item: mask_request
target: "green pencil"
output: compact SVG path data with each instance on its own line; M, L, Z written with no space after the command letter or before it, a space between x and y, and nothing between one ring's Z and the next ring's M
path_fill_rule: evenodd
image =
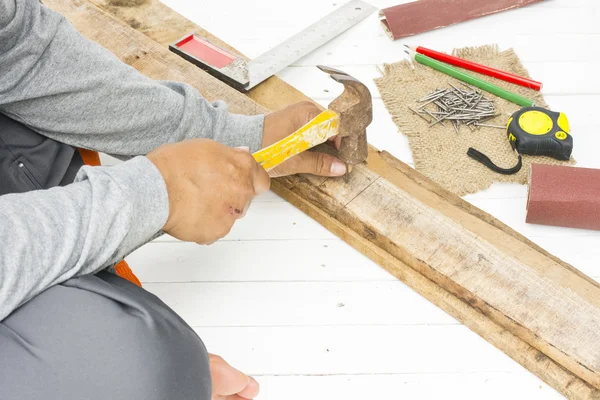
M467 83L514 103L523 106L532 106L536 103L532 100L521 96L467 73L461 71L451 66L419 53L406 51L410 55L418 62Z

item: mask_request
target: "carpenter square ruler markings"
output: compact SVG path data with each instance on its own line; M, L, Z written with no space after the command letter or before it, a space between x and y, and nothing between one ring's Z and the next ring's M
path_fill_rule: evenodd
M241 91L246 92L299 59L313 51L358 23L374 12L376 8L362 0L352 0L282 43L251 61L247 61L238 55L221 48L200 35L192 33L185 36L169 46L170 50L235 88Z

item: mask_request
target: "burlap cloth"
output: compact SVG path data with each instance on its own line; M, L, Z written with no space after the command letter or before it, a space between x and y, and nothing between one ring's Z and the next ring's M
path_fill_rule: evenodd
M455 79L421 64L403 61L397 63L384 65L381 78L374 79L385 105L400 131L407 135L416 169L449 190L461 196L488 188L493 182L514 182L526 184L530 163L556 164L561 165L574 163L573 159L567 162L539 156L523 156L523 166L519 173L512 175L501 175L490 170L467 156L468 147L472 147L487 155L497 165L504 168L510 168L516 164L517 158L508 141L505 131L494 128L481 127L473 132L467 126L461 126L459 135L448 122L445 128L439 124L429 128L427 123L409 110L408 105L414 109L419 105L416 101L437 89L450 88L449 82L458 87L464 87ZM480 47L455 49L453 55L529 78L527 70L523 67L518 57L512 49L500 52L497 45L488 45ZM499 116L484 123L495 125L506 125L509 117L521 107L484 91L486 97L493 100ZM501 81L497 79L470 72L501 87L535 100L536 106L548 107L539 92Z

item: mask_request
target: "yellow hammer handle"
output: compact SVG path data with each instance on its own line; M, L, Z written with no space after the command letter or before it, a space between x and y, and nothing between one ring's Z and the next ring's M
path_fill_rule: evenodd
M329 110L325 110L301 128L287 137L265 148L254 153L253 156L258 163L267 171L271 169L290 158L321 143L338 134L339 120L339 116L333 111Z

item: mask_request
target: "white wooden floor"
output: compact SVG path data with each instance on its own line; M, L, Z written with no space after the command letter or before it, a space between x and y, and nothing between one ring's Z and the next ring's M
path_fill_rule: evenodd
M238 223L229 237L207 248L162 237L127 258L148 289L158 295L197 330L210 351L221 355L235 366L257 377L263 388L259 400L351 399L426 399L449 398L474 399L550 399L561 396L515 362L424 299L276 195L270 193L256 200L245 219ZM600 123L597 119L600 102L600 3L596 0L549 0L532 6L393 42L382 32L375 13L359 25L283 71L279 76L325 106L342 91L340 86L314 67L317 63L336 67L356 76L370 86L374 100L374 121L369 130L370 142L410 164L412 160L407 142L392 122L373 83L377 64L398 61L404 57L402 43L418 44L445 51L467 45L497 43L503 48L514 47L534 78L544 82L544 95L553 109L564 111L569 116L575 140L574 154L580 166L600 168ZM326 14L346 0L220 0L165 0L165 3L253 58ZM600 232L528 225L524 224L526 187L515 185L499 185L466 199L493 215L589 275L600 278ZM402 0L370 0L380 8L397 4Z

